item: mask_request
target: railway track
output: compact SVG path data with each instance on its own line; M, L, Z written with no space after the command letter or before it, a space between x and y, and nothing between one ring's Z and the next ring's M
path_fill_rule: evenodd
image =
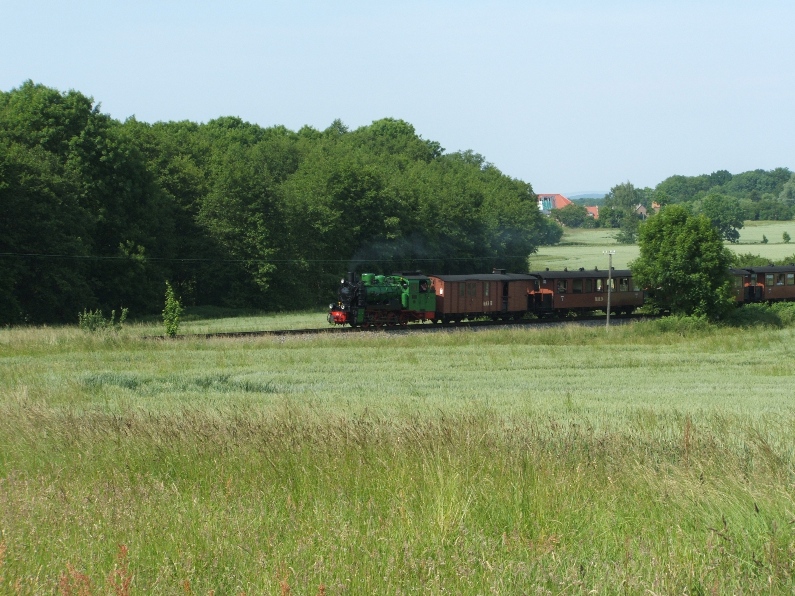
M227 332L200 334L182 334L170 338L166 336L148 336L144 339L176 339L174 340L283 336L313 335L351 333L371 333L376 332L402 334L408 333L449 331L495 327L513 328L518 327L540 327L558 325L570 323L592 325L606 322L605 315L599 316L580 316L569 318L550 318L507 321L479 320L445 324L414 324L376 327L372 326L366 328L358 327L329 327L313 329L297 329ZM649 315L636 315L611 315L611 323L621 324L629 321L653 318Z

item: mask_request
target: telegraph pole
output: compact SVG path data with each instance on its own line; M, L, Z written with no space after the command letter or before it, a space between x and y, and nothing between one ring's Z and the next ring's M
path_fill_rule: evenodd
M607 294L607 302L606 325L606 330L609 330L610 322L611 301L612 279L612 257L615 252L613 249L608 251L603 251L603 254L607 254L609 262L608 269Z

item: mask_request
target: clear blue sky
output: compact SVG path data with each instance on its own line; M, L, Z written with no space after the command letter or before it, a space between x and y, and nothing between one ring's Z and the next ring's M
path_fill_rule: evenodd
M795 0L681 0L417 1L411 0L265 1L92 1L0 0L0 90L9 91L28 79L63 91L74 89L94 98L104 112L122 121L131 115L148 122L184 119L201 122L229 114L265 126L281 124L295 130L306 124L322 130L338 118L352 129L386 116L409 121L423 138L438 141L448 151L472 149L509 175L532 183L536 192L604 191L627 179L639 186L653 186L672 174L696 175L723 169L736 173L754 168L795 167Z

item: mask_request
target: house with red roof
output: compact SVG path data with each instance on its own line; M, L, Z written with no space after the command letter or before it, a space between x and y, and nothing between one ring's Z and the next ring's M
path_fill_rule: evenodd
M568 205L572 204L572 201L560 194L538 194L538 202L539 210L546 215L549 215L552 209L560 209Z

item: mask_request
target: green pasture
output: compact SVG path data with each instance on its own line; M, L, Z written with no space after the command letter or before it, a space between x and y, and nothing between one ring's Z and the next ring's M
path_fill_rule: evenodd
M157 329L141 326L91 335L73 328L0 329L0 594L248 594L791 593L795 583L795 411L792 400L795 348L791 311L783 309L764 326L714 327L699 321L673 319L605 328L566 324L551 328L399 334L374 333L276 338L145 340ZM251 327L305 325L309 313L294 320L250 317ZM215 323L195 321L193 329L211 329Z
M557 269L577 269L581 267L590 270L595 268L604 269L608 268L608 256L605 251L615 251L613 258L613 266L618 269L627 268L630 262L639 256L639 247L635 245L623 245L616 243L614 237L618 230L610 229L573 229L567 228L559 245L540 247L537 253L530 256L530 270ZM747 221L740 231L739 243L726 243L727 247L739 254L751 253L776 261L795 254L795 221L769 221L765 222ZM794 239L789 243L784 243L783 237L785 231ZM763 237L767 237L768 243L762 243Z
M322 309L289 313L267 313L232 316L223 316L211 318L201 318L190 314L180 323L179 334L206 334L228 332L261 331L269 331L283 329L316 329L322 327L328 327L327 318L328 310L327 306ZM142 326L139 330L143 333L152 328L151 326ZM162 330L155 328L154 333L162 335Z

